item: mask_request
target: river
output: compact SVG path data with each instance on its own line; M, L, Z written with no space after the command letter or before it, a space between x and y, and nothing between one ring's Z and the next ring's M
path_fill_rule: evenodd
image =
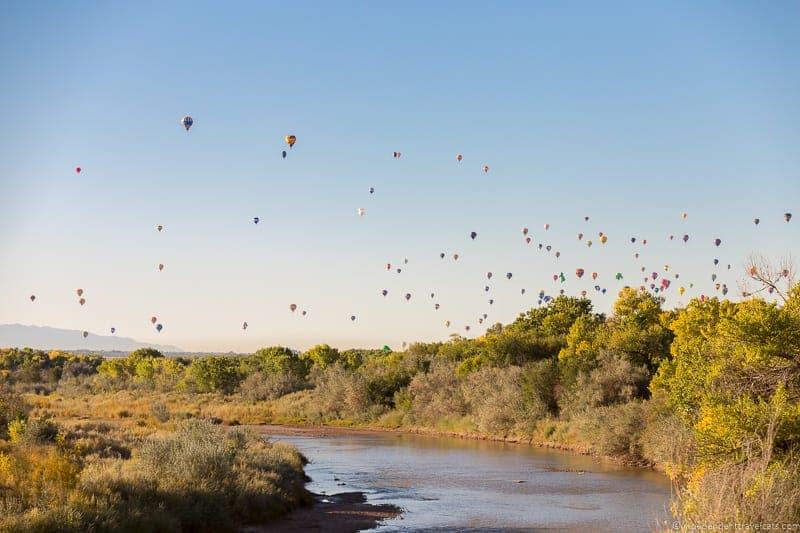
M378 531L409 531L413 530L462 531L554 530L565 531L653 531L668 518L669 482L664 475L651 471L614 465L588 457L516 444L391 433L337 432L280 434L270 431L270 438L295 444L311 461L305 470L313 481L307 486L312 492L328 494L355 491L365 491L370 502L395 504L405 509L401 517L387 521Z

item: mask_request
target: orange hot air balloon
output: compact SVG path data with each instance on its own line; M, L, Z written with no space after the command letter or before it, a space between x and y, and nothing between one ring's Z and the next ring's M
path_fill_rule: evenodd
M157 321L158 320L156 316L151 316L150 320L152 324L155 324Z
M292 149L297 139L295 135L288 135L286 136L285 137L285 141L288 146Z
M576 270L576 276L581 279L585 272L583 268L579 268L577 269Z

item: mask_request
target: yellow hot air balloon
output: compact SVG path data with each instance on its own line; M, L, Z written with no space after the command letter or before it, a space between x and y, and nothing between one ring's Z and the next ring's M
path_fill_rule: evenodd
M679 294L682 296L685 292L685 287L680 287L679 290Z
M289 149L293 148L293 147L297 140L295 135L287 135L286 137L285 135L285 140L286 144L291 148Z
M605 244L608 240L607 234L606 236L605 234L601 236L600 239L601 244Z

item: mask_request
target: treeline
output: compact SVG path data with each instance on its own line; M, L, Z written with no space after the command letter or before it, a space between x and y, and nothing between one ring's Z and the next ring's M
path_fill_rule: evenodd
M124 359L95 360L48 363L36 351L10 350L0 356L0 369L5 357L17 361L5 374L6 381L19 388L36 380L36 360L40 377L60 376L58 388L61 394L96 394L123 389L219 394L227 401L263 406L273 421L411 427L583 448L636 463L661 465L676 483L675 513L686 525L733 521L800 521L800 472L797 454L800 449L800 285L782 292L781 304L754 298L737 303L715 299L694 299L684 308L665 311L656 295L628 288L621 291L610 316L594 312L590 300L563 296L519 316L512 324L492 326L482 338L453 337L449 342L412 344L406 351L338 350L322 344L302 353L280 347L264 348L249 356L171 359L151 350L137 350Z

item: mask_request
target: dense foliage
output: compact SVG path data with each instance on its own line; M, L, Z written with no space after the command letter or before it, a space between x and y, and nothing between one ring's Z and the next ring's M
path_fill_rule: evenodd
M781 304L754 298L737 303L713 299L693 300L685 308L665 311L656 295L630 288L622 289L610 316L595 313L589 300L563 296L519 316L512 324L491 326L485 335L471 340L457 336L446 342L412 344L406 351L370 350L340 350L321 344L301 353L282 347L265 348L245 357L213 356L182 360L167 358L152 350L137 350L124 359L105 360L13 349L0 353L0 367L7 385L60 382L59 393L67 395L131 389L219 395L221 402L247 404L271 421L410 427L586 448L634 463L661 465L677 484L675 514L688 526L715 521L800 521L800 471L797 454L800 449L800 286L795 285ZM14 419L24 419L25 407L0 395L0 419L9 434Z

